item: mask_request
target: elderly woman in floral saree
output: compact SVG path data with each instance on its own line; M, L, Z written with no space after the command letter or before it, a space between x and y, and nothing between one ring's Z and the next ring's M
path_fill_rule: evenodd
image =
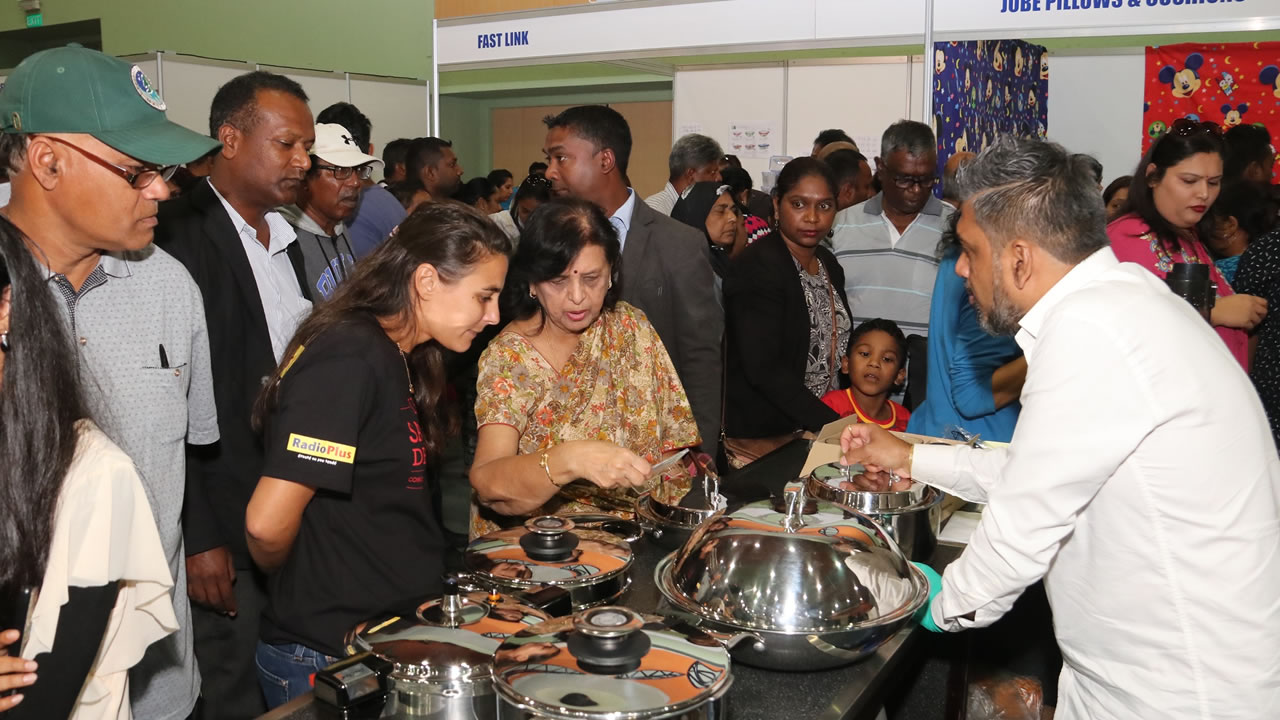
M618 299L621 254L616 231L598 207L577 199L557 199L537 209L528 221L509 273L505 298L513 319L482 354L477 389L478 442L470 478L474 492L471 531L473 537L522 522L527 516L567 512L602 512L630 518L637 493L650 490L661 502L676 503L690 488L690 470L681 464L650 480L651 465L682 449L698 447L700 440L690 406L667 352L643 312Z

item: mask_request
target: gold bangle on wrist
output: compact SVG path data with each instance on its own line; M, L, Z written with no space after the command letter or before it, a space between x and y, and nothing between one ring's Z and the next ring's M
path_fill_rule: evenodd
M562 486L555 483L549 468L549 451L547 452L543 452L540 457L539 464L544 471L549 482L558 489Z
M906 469L909 475L914 476L912 472L913 468L914 452L916 445L913 443L909 445L907 462L906 463Z

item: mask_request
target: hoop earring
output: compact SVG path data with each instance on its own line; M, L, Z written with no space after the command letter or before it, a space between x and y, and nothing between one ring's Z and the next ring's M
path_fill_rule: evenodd
M7 353L10 349L9 335L8 331L0 334L0 352L5 352Z

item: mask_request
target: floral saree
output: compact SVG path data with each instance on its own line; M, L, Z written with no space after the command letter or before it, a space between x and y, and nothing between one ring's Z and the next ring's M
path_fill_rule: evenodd
M509 329L502 331L481 355L475 412L478 425L506 424L519 432L518 454L538 454L559 443L581 440L605 440L627 448L654 465L670 452L700 444L696 422L678 376L657 333L641 311L622 301L612 311L606 311L583 333L571 358L559 372L522 336ZM597 512L631 518L636 492L626 489L604 490L582 479L567 485L533 515L573 512ZM661 502L676 504L689 489L691 479L683 464L678 464L660 478L650 480L646 488ZM502 517L472 502L471 537L523 522L523 518Z

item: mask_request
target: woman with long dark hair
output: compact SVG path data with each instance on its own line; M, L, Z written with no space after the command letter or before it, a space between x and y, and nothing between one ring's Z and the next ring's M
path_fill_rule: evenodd
M621 251L615 229L597 206L581 199L556 199L533 212L516 253L504 302L512 319L481 356L476 409L478 443L470 477L479 506L473 511L472 536L520 523L525 516L569 511L602 512L631 517L634 500L631 488L648 489L661 502L675 504L690 489L690 475L684 467L673 468L661 478L649 477L651 465L677 451L699 445L698 429L682 386L661 340L643 313L620 299Z
M0 698L0 710L13 718L115 718L128 716L128 669L140 659L147 646L178 629L170 595L173 583L145 493L132 461L89 420L81 393L74 353L63 323L48 321L59 313L47 285L47 274L34 262L17 228L0 217L0 622L25 625L0 632L0 650L7 648L8 657L0 656L0 692L16 688L18 694Z
M257 655L259 677L269 705L273 708L309 690L309 676L342 655L344 633L363 619L439 592L445 544L426 481L427 459L438 454L446 434L444 351L465 352L479 332L498 321L498 297L507 271L508 240L480 213L456 203L429 203L412 213L389 239L361 261L352 276L302 323L260 395L255 419L263 429L266 453L262 476L246 511L247 541L254 560L269 576L269 598Z
M840 417L820 400L824 394L839 387L840 361L846 350L851 330L851 314L844 288L844 273L833 253L820 244L832 227L836 212L836 181L826 164L809 156L790 161L781 171L773 192L775 231L743 250L732 262L724 287L728 345L725 422L726 448L730 463L739 467L784 444L803 430L815 431Z
M1155 141L1135 170L1129 192L1127 213L1110 223L1107 228L1114 252L1120 260L1138 263L1162 278L1178 263L1208 264L1212 281L1218 284L1218 298L1209 318L1229 349L1243 367L1248 368L1248 331L1257 326L1267 314L1265 299L1249 295L1236 295L1228 282L1214 266L1212 259L1201 239L1214 229L1204 218L1219 195L1223 172L1223 144L1220 127L1213 123L1198 123L1182 119L1175 122L1168 132Z

